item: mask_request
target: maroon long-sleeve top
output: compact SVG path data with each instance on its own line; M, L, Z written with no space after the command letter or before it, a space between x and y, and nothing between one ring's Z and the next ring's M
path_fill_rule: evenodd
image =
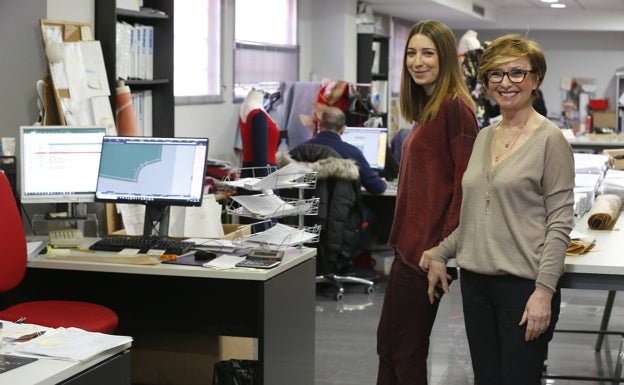
M479 129L474 113L465 99L448 96L442 104L436 117L422 126L416 124L405 139L402 146L402 152L394 219L388 244L396 250L396 256L409 266L419 270L418 265L422 252L436 245L457 227L459 220L462 194L461 185L462 177L471 154L473 144Z

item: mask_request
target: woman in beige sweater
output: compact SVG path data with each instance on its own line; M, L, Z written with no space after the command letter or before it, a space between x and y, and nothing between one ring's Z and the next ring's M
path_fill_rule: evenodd
M462 181L463 195L459 225L456 230L436 247L423 253L420 266L428 271L430 301L434 300L437 290L448 291L448 278L445 265L449 258L456 257L460 272L460 280L466 327L476 385L536 385L540 383L547 347L558 319L560 304L559 278L564 272L564 259L573 223L574 162L571 148L557 126L535 111L531 103L546 73L546 62L539 44L516 35L506 35L495 40L483 53L478 78L501 109L502 121L485 128L479 134Z

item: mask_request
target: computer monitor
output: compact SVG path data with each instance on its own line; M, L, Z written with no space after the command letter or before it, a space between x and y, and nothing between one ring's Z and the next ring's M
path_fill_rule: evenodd
M385 165L387 145L387 140L388 132L387 128L350 127L346 127L341 137L343 141L352 144L360 150L371 167L372 168L380 171L384 169Z
M102 151L95 195L95 200L101 202L142 204L146 206L144 230L144 236L150 236L157 227L159 236L166 236L168 231L169 206L200 206L202 201L205 171L208 149L208 138L168 138L104 136L102 144Z
M82 126L21 126L20 131L20 158L21 172L20 193L21 203L70 203L93 202L96 188L102 141L106 131L106 127Z

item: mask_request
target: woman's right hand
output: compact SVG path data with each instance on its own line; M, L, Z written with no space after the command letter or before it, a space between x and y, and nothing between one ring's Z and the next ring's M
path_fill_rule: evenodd
M444 293L448 294L449 290L449 282L453 279L447 272L446 264L444 263L433 260L429 260L428 279L428 294L431 305L435 300L441 298L440 288Z

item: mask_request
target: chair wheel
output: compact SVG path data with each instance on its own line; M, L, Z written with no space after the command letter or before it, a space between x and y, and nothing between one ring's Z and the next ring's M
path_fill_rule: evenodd
M337 292L335 295L335 300L337 301L341 301L343 299L344 295L342 292Z
M371 286L366 286L365 289L365 293L368 294L372 294L374 291L374 286L370 285Z

